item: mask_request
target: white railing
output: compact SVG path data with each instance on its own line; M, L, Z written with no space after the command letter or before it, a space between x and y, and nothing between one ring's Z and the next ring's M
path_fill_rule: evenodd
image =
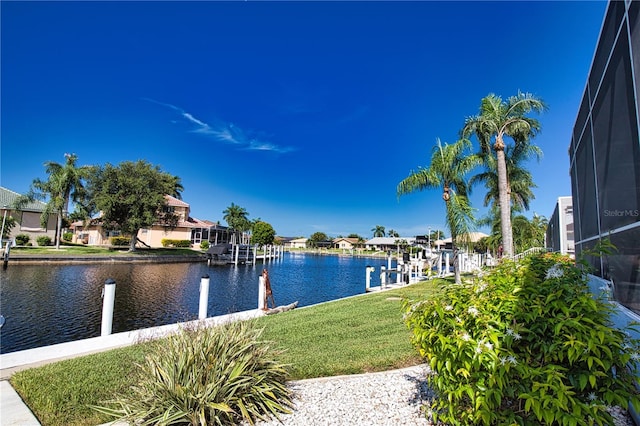
M533 247L521 253L514 255L512 258L517 261L529 255L540 253L542 252L546 252L550 251L550 249L543 247Z

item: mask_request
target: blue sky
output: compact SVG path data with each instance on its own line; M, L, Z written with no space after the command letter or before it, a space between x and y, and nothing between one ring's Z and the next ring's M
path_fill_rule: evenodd
M477 112L481 98L493 92L506 98L523 90L545 99L550 109L539 117L544 130L534 141L545 151L543 160L529 165L538 186L528 214L551 215L557 196L570 195L568 145L607 4L603 1L395 2L20 2L2 1L1 8L1 185L17 192L26 192L34 178L45 178L44 161L64 162L64 153L76 153L80 165L143 159L182 179L184 200L190 204L192 217L223 222L222 213L232 202L247 209L250 219L265 219L282 236L307 236L318 231L334 236L355 233L368 238L377 224L407 236L426 233L428 228L444 229L444 205L437 189L396 198L396 185L413 170L427 165L436 139L454 143L465 118ZM480 217L487 211L482 205L483 187L475 187L472 200Z

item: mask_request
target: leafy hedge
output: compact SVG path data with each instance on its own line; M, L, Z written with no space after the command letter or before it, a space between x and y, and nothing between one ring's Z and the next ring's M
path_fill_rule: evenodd
M183 240L167 239L163 239L162 238L161 243L163 247L178 247L187 248L191 247L191 241L189 240Z
M41 235L36 238L36 243L37 241L38 246L48 246L52 245L52 241L51 237L45 235Z
M30 240L30 236L26 234L20 234L15 237L16 244L19 245L24 246L28 244Z
M569 258L554 254L543 254L526 258L519 263L505 261L490 274L460 285L445 285L437 295L429 300L413 304L405 301L405 321L413 333L412 341L428 362L433 372L427 379L438 396L430 404L429 412L435 420L455 425L508 425L560 424L564 425L613 424L607 406L618 405L626 408L629 401L638 409L640 405L635 388L637 373L636 361L640 359L639 342L611 324L609 317L614 307L606 301L595 298L589 291L585 275Z
M114 237L110 237L110 244L113 246L129 246L131 241L130 237L116 236Z

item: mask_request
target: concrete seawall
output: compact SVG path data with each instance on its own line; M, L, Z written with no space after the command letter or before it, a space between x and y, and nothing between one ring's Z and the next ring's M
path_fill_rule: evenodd
M204 320L198 320L118 333L109 335L79 340L4 354L0 355L0 380L6 380L14 373L18 371L63 360L130 345L141 341L163 337L173 333L183 328L201 324L208 326L218 325L234 321L250 319L265 315L263 311L257 309L208 318Z

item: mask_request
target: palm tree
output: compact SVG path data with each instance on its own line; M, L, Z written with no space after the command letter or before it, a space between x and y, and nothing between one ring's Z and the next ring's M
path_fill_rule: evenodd
M400 182L397 187L398 196L410 193L415 191L442 187L443 192L442 196L446 206L446 222L451 232L454 251L454 267L456 283L461 283L460 272L457 260L457 246L470 232L474 223L473 212L468 199L468 185L465 177L473 168L479 164L479 157L474 155L466 155L466 151L471 148L470 140L462 139L453 144L443 144L438 140L432 151L430 166L411 172L409 176Z
M441 230L434 230L430 232L429 237L430 240L433 245L433 242L445 238L445 235L443 231Z
M76 167L77 155L65 153L64 155L66 160L64 165L50 161L44 163L48 179L44 181L38 178L34 179L29 193L18 201L19 204L38 199L43 200L48 199L44 210L41 216L42 225L46 226L49 215L57 213L56 244L56 249L60 248L63 218L66 218L69 212L69 203L76 200L84 191L83 180L88 177L89 172L93 169L89 166Z
M400 237L399 233L396 231L392 229L390 229L387 233L387 234L389 237L393 237L397 238Z
M479 114L475 116L467 118L461 133L464 138L475 134L480 144L481 152L490 155L495 150L496 168L498 180L498 190L504 254L508 256L513 255L513 239L511 223L511 202L509 194L507 167L505 156L505 136L512 138L516 146L522 144L528 144L530 139L538 133L541 127L538 121L525 115L531 112L543 112L546 108L544 102L531 94L519 92L516 96L512 96L505 101L493 93L482 99ZM494 143L490 145L493 137Z
M224 214L223 218L227 223L234 231L238 231L243 233L251 228L251 223L247 217L249 213L242 207L236 205L232 202L230 206L222 212Z
M533 230L533 246L538 247L545 247L546 243L546 232L548 225L548 219L544 216L538 215L535 212L531 221Z
M383 237L386 235L385 231L385 227L380 225L376 225L375 227L370 230L373 232L373 237Z

